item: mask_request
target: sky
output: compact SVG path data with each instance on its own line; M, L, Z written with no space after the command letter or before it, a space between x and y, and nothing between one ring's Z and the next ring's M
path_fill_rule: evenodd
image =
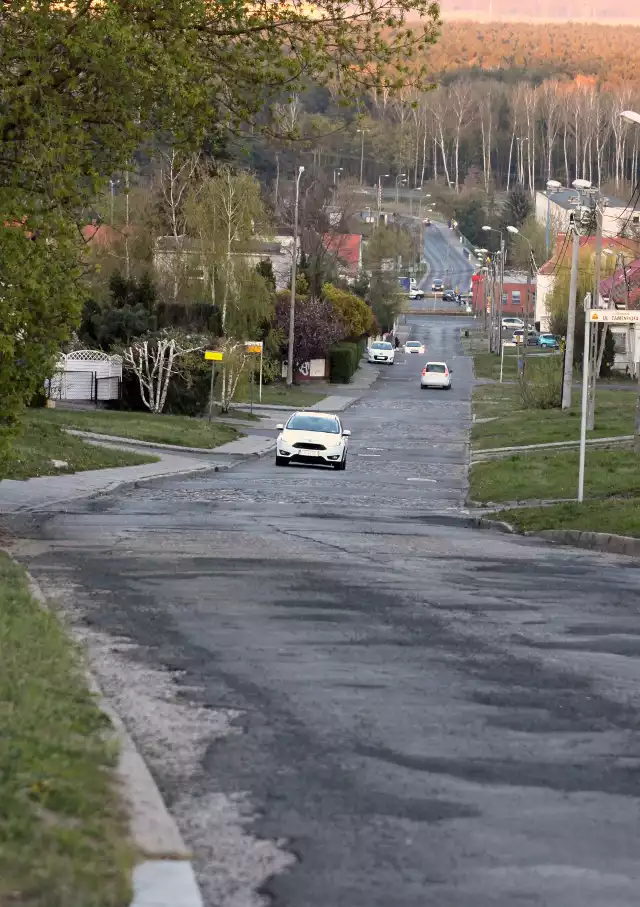
M440 0L443 19L461 16L497 20L532 19L561 21L572 20L593 21L613 24L618 23L640 22L640 0Z

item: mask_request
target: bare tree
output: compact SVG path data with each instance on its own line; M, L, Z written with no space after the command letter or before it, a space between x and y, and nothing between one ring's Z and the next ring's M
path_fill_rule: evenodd
M455 176L455 191L459 191L460 186L459 169L459 156L460 138L463 127L466 127L473 118L472 113L474 105L473 96L471 85L467 80L462 79L455 82L451 88L451 99L455 128L454 160Z
M177 363L180 358L204 348L204 342L199 339L194 344L187 346L188 338L172 336L166 331L162 337L138 340L124 350L123 361L125 367L133 371L138 379L142 403L153 413L163 413L168 390L171 379L177 372Z
M161 211L166 222L174 247L174 252L171 258L172 266L172 301L177 301L180 289L181 276L184 272L184 242L187 231L187 221L186 204L188 196L193 190L200 158L199 154L184 154L172 147L169 151L160 153L161 164L158 176L158 190Z

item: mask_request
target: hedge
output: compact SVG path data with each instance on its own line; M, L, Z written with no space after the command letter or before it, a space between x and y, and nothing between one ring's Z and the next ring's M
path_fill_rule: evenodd
M352 377L359 365L362 353L361 347L360 343L343 342L332 347L329 352L330 368L330 377L332 382L337 383L349 383Z

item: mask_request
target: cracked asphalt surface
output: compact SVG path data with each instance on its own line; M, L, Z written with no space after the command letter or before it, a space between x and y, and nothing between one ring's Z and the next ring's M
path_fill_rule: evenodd
M464 505L472 371L459 340L464 318L410 319L412 335L426 341L428 358L447 359L454 370L451 392L419 390L422 357L399 358L342 421L353 432L347 472L292 466L277 470L269 457L225 473L148 485L76 505L23 526L22 558L44 586L57 591L94 655L97 673L145 754L194 854L207 907L242 907L267 903L280 907L510 907L636 907L640 883L639 578L637 562L470 528ZM154 677L163 680L154 704Z

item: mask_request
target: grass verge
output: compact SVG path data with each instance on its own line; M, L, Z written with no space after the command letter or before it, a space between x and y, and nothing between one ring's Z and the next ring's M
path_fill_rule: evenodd
M112 772L117 762L115 744L107 739L108 721L97 706L84 681L79 656L53 614L40 608L29 592L24 571L0 551L0 903L20 907L126 907L130 902L129 881L135 855L128 836L128 821L118 797Z
M262 404L298 407L310 406L324 399L328 394L308 391L304 388L294 386L289 388L283 385L268 385L263 387ZM243 392L235 402L244 404L249 402L249 394ZM258 405L258 390L254 388L254 405Z
M500 375L500 356L487 352L473 352L474 371L477 378L491 379L499 381ZM518 376L518 357L516 348L507 348L504 355L503 374L503 381L515 381ZM526 357L527 364L526 368L529 375L535 372L537 361L552 355L560 355L528 346Z
M238 432L232 426L184 416L164 415L156 415L149 413L102 410L82 411L55 409L44 409L31 412L32 424L50 425L150 442L211 449L238 437Z
M551 500L577 497L579 455L577 451L523 455L475 464L470 471L469 495L472 499L480 503L491 503L539 500ZM617 495L640 495L640 462L632 452L627 450L587 450L585 469L585 498L609 497Z
M145 464L158 461L157 457L134 452L114 450L85 443L80 439L69 435L56 425L34 413L30 413L25 420L24 431L16 440L7 460L3 461L1 478L23 480L39 476L68 474L83 471ZM56 467L52 460L64 461L66 466Z
M575 503L565 503L543 507L510 509L491 514L490 518L505 520L522 532L535 532L543 530L568 529L640 537L640 497L614 497L603 500L588 501L581 504Z
M567 412L560 409L523 409L518 388L513 386L487 385L474 389L473 402L476 419L491 418L490 422L474 423L472 431L472 447L477 450L499 447L579 440L581 400L579 391L573 392L573 406ZM634 428L636 399L634 394L623 390L605 390L598 388L596 395L595 429L587 435L591 438L633 434Z

